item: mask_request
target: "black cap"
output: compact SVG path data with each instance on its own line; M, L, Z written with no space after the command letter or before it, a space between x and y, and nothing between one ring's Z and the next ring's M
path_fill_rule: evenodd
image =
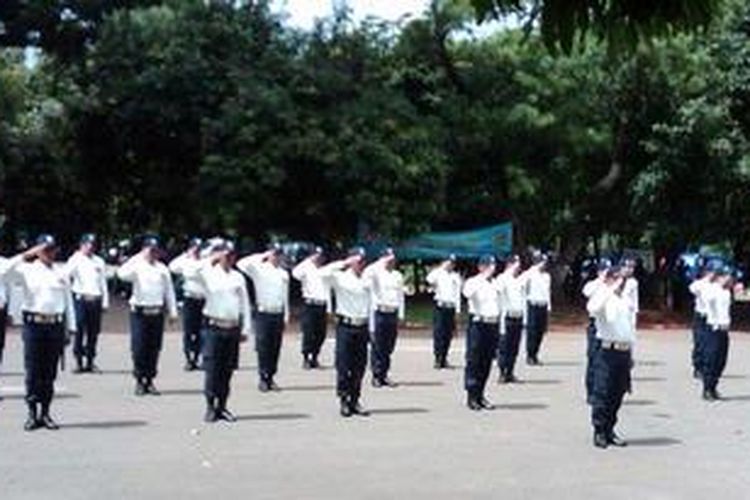
M93 233L86 233L81 236L80 240L80 244L93 244L97 242L97 236Z
M479 265L484 266L495 265L496 263L496 259L494 255L488 254L480 257L478 263Z
M356 256L364 258L366 256L366 252L364 248L360 246L356 246L351 248L348 252L348 256L351 257Z
M160 242L159 238L155 235L148 235L143 238L142 243L142 247L145 248L157 248L160 246Z
M271 251L273 254L278 255L283 253L283 249L280 243L272 243L268 245L268 251Z
M450 253L446 260L450 262L455 262L457 261L457 257L455 253Z
M381 255L383 257L395 257L395 252L393 248L391 247L386 247L386 248L382 250Z
M189 241L189 245L188 243L189 248L200 247L202 246L204 242L202 238L198 237L191 237Z
M532 257L532 261L534 264L538 264L545 263L548 261L548 255L540 251L537 251L533 253Z
M235 253L236 251L236 246L232 240L227 239L223 239L216 242L212 247L212 251Z
M612 266L612 262L607 258L603 258L598 261L597 266L598 271L602 272L605 271L609 270Z
M51 234L43 233L37 236L36 245L44 245L47 247L56 247L57 245L55 238Z

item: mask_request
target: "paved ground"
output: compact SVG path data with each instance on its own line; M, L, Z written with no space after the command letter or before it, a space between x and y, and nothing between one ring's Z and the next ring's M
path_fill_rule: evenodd
M334 370L303 372L299 366L297 335L286 336L279 379L284 392L265 395L256 391L250 344L244 346L241 370L235 376L230 406L242 420L235 424L202 424L201 373L182 373L178 335L168 335L158 383L165 395L145 398L133 397L125 335L104 335L100 362L105 374L81 376L61 374L54 413L65 429L27 433L21 430L24 417L19 337L12 335L0 390L7 397L0 405L0 497L4 499L175 498L516 498L701 499L720 493L725 500L750 498L750 367L750 336L733 334L728 374L720 387L728 401L712 404L703 402L687 368L689 345L687 332L642 331L634 389L621 413L621 433L633 443L628 449L593 449L587 409L582 397L583 334L555 332L547 340L544 351L545 367L519 369L525 384L508 387L491 384L489 395L500 407L495 412L472 413L463 406L462 370L435 372L431 367L430 343L426 338L412 337L400 340L394 362L394 378L404 383L398 389L365 389L364 399L374 414L369 418L340 419L333 392ZM462 365L463 345L457 342L452 361ZM330 366L332 342L327 342L324 360Z

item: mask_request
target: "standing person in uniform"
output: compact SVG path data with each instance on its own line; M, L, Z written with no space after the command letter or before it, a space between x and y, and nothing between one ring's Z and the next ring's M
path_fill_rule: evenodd
M543 338L548 328L548 319L551 308L551 278L546 269L549 257L542 253L536 253L533 257L532 265L526 274L527 296L527 332L526 339L527 365L541 365L538 356Z
M226 404L230 393L230 384L233 373L238 365L240 344L251 332L251 313L245 278L240 272L233 269L236 257L234 244L230 241L222 241L213 246L211 255L202 261L197 274L205 294L205 303L203 311L203 366L205 374L204 394L206 398L207 407L204 419L207 423L219 420L233 422L237 419L227 408Z
M274 243L268 251L247 256L237 262L238 269L250 277L255 287L256 305L255 321L256 349L258 355L259 387L260 392L279 391L278 387L274 380L277 370L284 328L289 319L289 274L282 266L282 250L280 245Z
M22 310L23 314L23 326L24 362L26 373L26 400L28 407L28 417L24 426L24 430L31 431L41 427L56 431L59 427L50 415L50 408L54 393L54 384L57 374L57 367L66 339L66 325L69 332L76 332L75 314L71 295L69 279L64 267L54 265L58 250L54 237L48 234L43 234L38 237L36 246L6 262L5 273L12 273L14 279L20 282L23 290Z
M433 290L434 307L433 318L433 337L434 369L441 369L449 368L448 355L450 344L456 328L456 316L461 312L461 296L462 280L460 274L455 271L456 256L452 253L448 258L430 271L426 277L426 282Z
M463 287L463 294L467 300L467 305L470 318L467 330L466 346L465 387L467 394L467 406L472 410L476 411L495 408L486 398L484 393L487 380L491 371L492 362L497 348L499 327L501 312L500 299L497 286L493 278L496 266L495 256L487 255L479 259L477 274L467 279Z
M405 309L404 279L401 272L396 269L396 257L392 248L387 248L380 259L366 268L363 275L371 281L372 305L371 317L373 321L372 328L371 358L372 380L373 387L396 387L396 383L389 378L388 374L391 364L391 357L394 350L398 333L398 322L404 320Z
M109 308L109 293L107 283L105 262L102 258L95 254L97 239L94 234L88 233L81 236L79 248L69 259L66 264L67 271L72 282L72 290L77 322L77 327L73 350L76 361L76 367L73 373L100 372L95 361L97 351L97 345L102 323L102 313Z
M697 379L702 379L704 368L704 343L705 338L708 333L707 317L708 309L707 301L712 282L714 278L714 272L709 266L701 264L700 277L692 282L689 286L689 290L694 298L694 315L692 328L693 338L692 357L693 377Z
M165 311L168 315L170 322L177 320L176 299L171 275L167 267L159 259L160 254L159 241L154 235L144 238L141 251L123 263L117 272L119 278L132 284L132 291L130 302L131 349L134 367L133 374L136 381L135 395L147 394L158 395L159 391L154 386L153 381L157 374L159 356L163 343Z
M586 333L586 355L587 359L586 363L585 378L586 397L587 403L591 404L592 398L594 379L594 358L599 346L599 342L596 336L597 332L596 316L589 314L589 320ZM591 300L600 287L604 285L606 281L606 277L611 267L611 262L607 259L601 259L597 265L597 276L586 283L581 291L587 302L587 311L590 310L588 306Z
M594 446L604 448L610 446L626 446L626 442L619 437L615 431L617 415L625 393L629 390L631 381L632 351L636 339L632 319L632 312L629 300L625 295L625 280L620 270L612 267L607 273L604 284L597 289L588 304L588 313L596 318L597 330L597 338L600 344L594 355L594 385L592 395L592 423L594 430Z
M330 308L330 287L321 271L324 261L323 249L317 246L312 254L295 266L292 271L292 276L301 282L304 305L301 318L302 342L301 348L303 359L303 369L319 368L320 366L318 358L327 333L327 314Z
M504 325L504 333L501 337L497 350L497 356L500 373L498 383L518 383L514 370L523 329L524 316L526 307L526 290L527 277L526 273L522 273L520 256L514 255L509 258L503 273L498 276L496 283L501 299L501 306Z
M337 375L336 391L340 401L340 414L345 418L353 415L368 416L369 412L360 403L362 379L366 370L367 362L368 324L370 312L371 300L370 280L363 278L365 263L365 251L358 246L349 251L348 258L326 265L326 273L330 273L335 300L337 321L336 331L335 363Z
M201 264L200 253L203 242L201 238L192 238L186 251L171 261L168 266L171 273L181 276L183 280L183 306L182 315L183 337L183 351L186 359L184 371L192 371L198 369L201 350L202 311L205 303L204 291L201 286L201 281L197 275L198 270Z
M707 308L707 328L705 332L704 345L703 384L703 400L714 401L721 399L717 386L726 365L729 345L729 331L731 323L732 290L733 280L729 266L723 266L716 272L705 297Z

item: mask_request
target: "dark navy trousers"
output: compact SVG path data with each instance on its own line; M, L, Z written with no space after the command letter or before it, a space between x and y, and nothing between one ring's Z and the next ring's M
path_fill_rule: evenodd
M284 327L284 317L283 313L267 313L257 312L255 318L256 350L258 358L258 370L261 381L270 382L277 373L280 352Z
M163 343L164 329L164 314L147 315L137 311L132 311L130 315L131 339L131 351L133 363L133 375L138 380L145 379L149 381L156 377L159 358Z
M491 371L492 363L498 344L498 323L487 323L471 320L468 325L466 339L466 361L464 377L465 381L465 388L469 396L473 398L483 398L486 384Z
M433 350L435 359L441 361L445 361L447 357L456 326L455 319L456 312L454 308L448 308L435 305L433 316Z
M377 311L375 314L375 325L372 342L371 351L371 367L374 379L386 379L391 365L391 356L394 351L397 337L398 327L398 316L396 312L388 313Z
M543 306L528 304L527 317L526 347L527 355L530 359L536 360L545 334L548 328L548 311L547 306Z
M368 333L366 325L358 326L346 325L339 322L336 329L335 363L337 374L337 395L341 398L345 398L355 402L359 399L361 392L362 379L367 368Z
M596 351L593 358L593 368L594 374L592 398L591 404L592 410L592 424L596 432L611 434L617 422L617 415L626 392L630 389L632 357L630 351L622 351L600 347Z
M239 358L240 334L239 328L224 329L206 325L202 332L202 349L204 376L204 392L207 397L218 399L221 408L229 397L231 378L238 366Z
M326 337L327 323L327 314L325 305L305 304L302 313L300 323L302 334L302 343L301 350L303 355L317 357L319 354Z
M65 328L64 323L48 324L38 324L31 321L25 313L22 334L24 349L24 363L26 375L25 381L26 391L26 399L28 403L39 403L47 406L51 403L54 393L54 384L57 374L57 367L65 342Z
M705 357L704 350L705 338L708 330L708 326L706 322L706 316L695 312L693 320L692 329L693 338L692 357L691 355L693 369L701 373L705 370L704 361Z
M585 384L587 401L591 402L594 384L594 358L597 350L598 350L600 343L596 336L597 333L596 322L594 318L589 318L589 323L586 330L586 357Z
M704 390L715 391L719 380L722 375L727 362L729 343L729 338L728 331L723 329L717 330L706 328L704 336L703 350L704 348L703 376Z
M523 319L519 317L505 317L505 333L501 336L500 341L497 346L497 356L498 364L501 374L506 375L513 375L516 361L518 355L523 326Z
M185 297L183 303L182 317L183 333L183 352L188 362L197 362L201 351L201 332L203 321L202 311L205 303L204 299Z
M74 338L73 355L80 360L83 356L91 360L96 357L97 351L98 338L101 330L102 312L102 300L84 300L80 298L75 298L74 303L77 327Z
M0 307L0 363L2 363L6 337L7 317L7 307L3 306L4 307Z

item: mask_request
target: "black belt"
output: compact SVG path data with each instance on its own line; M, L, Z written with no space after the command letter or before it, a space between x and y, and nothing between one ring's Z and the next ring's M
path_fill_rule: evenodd
M327 301L323 300L311 299L307 299L307 297L304 301L305 305L312 306L324 307L327 306Z
M73 297L77 300L87 302L96 302L101 300L103 298L99 295L81 294L76 293Z
M162 306L134 306L130 309L137 314L148 316L157 316L163 314L164 310Z
M37 324L54 325L63 323L64 319L64 314L47 314L28 312L24 312L23 317L25 322L33 324Z
M605 340L601 340L600 345L601 349L607 350L611 350L623 352L628 352L632 349L632 345L628 342L622 342Z
M234 330L240 327L240 320L229 320L216 318L206 317L204 320L205 325L214 328L222 330Z
M368 318L354 318L346 316L338 315L339 323L346 326L357 327L365 327L368 323Z

